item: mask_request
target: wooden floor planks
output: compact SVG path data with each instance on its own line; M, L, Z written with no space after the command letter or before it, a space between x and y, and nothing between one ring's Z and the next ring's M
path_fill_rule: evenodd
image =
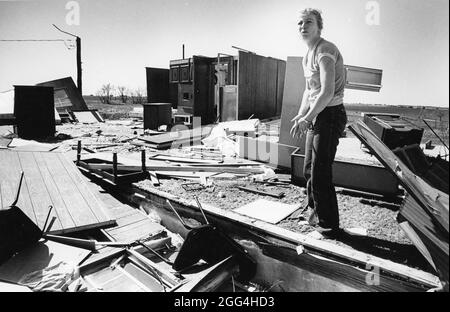
M51 173L54 180L67 208L74 219L79 221L80 223L85 224L93 221L97 222L95 215L91 211L88 204L78 190L76 185L73 182L71 178L67 173L64 167L55 155L46 155L45 160L47 167Z
M0 201L3 207L11 205L15 197L21 171L24 171L24 178L17 206L21 208L30 219L42 228L45 222L50 205L54 206L51 216L56 216L58 220L52 225L51 233L58 234L72 232L101 227L115 223L114 219L110 217L98 195L93 193L88 187L75 165L61 153L0 150Z
M144 238L157 233L166 229L158 223L151 220L142 212L136 209L129 206L124 205L116 215L116 222L117 226L103 230L112 240L119 241L132 241Z
M28 192L38 227L42 229L49 211L49 203L52 204L52 201L38 166L32 153L19 152L18 155L19 160L22 170L26 173L24 176L24 181L28 188ZM53 225L56 228L61 228L61 222L58 218Z
M90 192L86 184L84 183L78 170L70 161L61 154L59 154L59 159L64 166L67 172L74 182L86 202L87 202L90 209L97 219L100 224L105 214L105 209L98 197L94 196L92 192Z
M53 208L52 212L51 217L56 216L60 223L58 228L58 224L54 225L51 230L55 231L56 230L72 228L76 226L74 219L67 208L54 180L45 162L44 158L41 153L34 153L36 163L39 168L47 190L49 194Z
M118 241L132 241L145 238L152 234L158 233L160 231L166 229L159 224L153 222L143 215L144 219L135 222L122 227L104 230L115 240Z
M19 183L20 179L21 168L19 160L17 153L9 153L4 151L0 151L0 154L5 154L0 157L1 171L0 176L2 187L2 197L5 199L1 201L6 203L5 207L6 206L10 206L13 202L16 196ZM28 188L25 178L22 184L19 199L16 205L20 207L25 214L34 222L36 222L36 218L31 202L29 195Z

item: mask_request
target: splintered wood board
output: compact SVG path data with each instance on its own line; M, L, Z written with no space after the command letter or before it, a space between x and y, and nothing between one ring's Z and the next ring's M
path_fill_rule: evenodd
M60 234L107 226L115 223L106 210L98 195L91 191L75 165L61 153L47 152L33 152L0 150L0 207L9 207L15 199L21 171L25 172L17 205L39 228L43 228L49 209L49 205L53 206L49 221L54 215L56 219L49 233Z
M286 204L279 202L262 199L259 199L255 201L233 210L236 212L250 217L270 223L275 224L286 218L296 210L300 208L300 204L296 205L292 205Z

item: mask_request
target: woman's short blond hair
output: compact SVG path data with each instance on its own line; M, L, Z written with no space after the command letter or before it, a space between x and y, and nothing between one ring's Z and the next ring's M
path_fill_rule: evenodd
M310 15L314 15L316 18L319 30L322 30L323 28L323 24L322 15L321 17L322 12L320 10L311 8L305 8L307 9L303 9L300 13L300 16Z

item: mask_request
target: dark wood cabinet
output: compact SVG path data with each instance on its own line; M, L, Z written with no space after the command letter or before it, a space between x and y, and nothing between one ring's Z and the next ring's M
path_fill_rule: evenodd
M154 70L149 77L149 68L147 74L147 80L153 87L148 86L149 102L172 102L172 107L177 108L179 114L201 117L201 125L214 123L220 115L220 121L242 119L248 119L251 115L255 118L264 119L280 116L283 95L286 66L286 61L240 51L238 57L219 53L219 57L194 56L187 59L171 60L169 69L163 75ZM160 86L152 77L156 79L157 75L167 86ZM161 91L166 97L155 96L155 88Z
M171 75L170 84L177 86L177 108L179 114L190 114L196 117L201 117L201 125L212 124L215 120L214 101L214 76L212 64L215 58L204 57L200 56L194 56L193 58L170 61L170 69Z
M25 139L43 139L54 136L56 129L55 122L54 87L34 86L15 86L14 103L14 113L16 120L17 129L19 137Z

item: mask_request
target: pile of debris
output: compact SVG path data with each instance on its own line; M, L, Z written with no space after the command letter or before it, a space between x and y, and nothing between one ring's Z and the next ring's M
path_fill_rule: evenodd
M72 162L61 153L53 152L24 152L11 150L0 150L0 175L1 203L12 203L0 210L0 290L5 291L78 291L213 291L234 276L239 283L246 283L252 278L256 265L243 248L216 227L210 226L205 216L206 224L198 227L189 227L180 216L180 224L184 225L183 239L180 234L169 231L156 220L148 217L145 213L127 205L117 204L107 209L98 192L94 192ZM216 250L197 250L204 244L221 247ZM169 201L169 206L178 214ZM14 174L21 171L20 176Z
M278 144L279 125L275 122L262 122L257 119L227 122L191 129L167 132L144 130L142 121L123 120L117 121L103 121L91 119L82 125L67 123L58 126L59 133L51 139L37 141L22 138L10 131L0 139L0 192L2 205L13 203L0 211L1 246L0 280L7 281L9 286L24 286L35 291L105 291L116 290L167 291L201 289L214 290L231 276L236 276L243 285L253 277L256 265L244 248L209 222L197 199L198 209L202 212L204 224L193 226L180 216L170 202L166 205L180 221L180 233L169 230L149 214L150 210L141 211L121 205L107 210L97 194L93 193L79 171L92 175L115 186L161 189L161 179L178 181L185 192L192 194L203 191L211 198L226 198L224 192L214 190L219 187L218 181L243 182L232 191L251 196L252 200L234 207L233 212L251 219L278 226L287 220L301 226L306 224L306 211L300 206L305 194L286 200L287 189L294 187L300 193L302 188L292 185L292 179L270 163L242 158L242 138L260 140L270 145ZM349 127L388 170L392 171L408 195L399 208L398 221L400 226L438 275L444 287L448 287L448 161L425 156L420 148L411 146L391 151L362 122ZM44 248L59 255L50 261L39 259ZM195 274L188 269L204 260L209 265ZM204 276L222 276L221 283L211 284L205 283ZM198 250L199 246L230 246L220 250ZM114 280L128 279L127 283L117 284ZM285 158L294 159L281 147Z

